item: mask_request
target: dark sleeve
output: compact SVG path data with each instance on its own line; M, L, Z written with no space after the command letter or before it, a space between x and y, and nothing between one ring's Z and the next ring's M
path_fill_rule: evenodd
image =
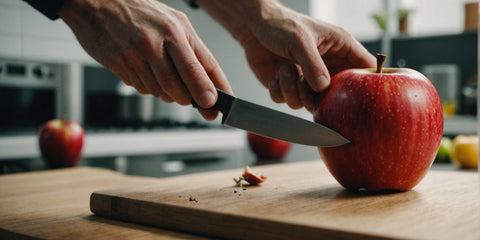
M185 0L183 1L193 9L198 9L199 7L199 6L196 2L196 0Z
M36 9L51 20L55 20L59 18L60 17L56 14L62 6L64 1L65 0L23 0Z

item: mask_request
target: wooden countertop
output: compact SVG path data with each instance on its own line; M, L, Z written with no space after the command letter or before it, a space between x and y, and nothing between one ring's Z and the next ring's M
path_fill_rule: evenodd
M234 195L232 176L241 174L241 169L230 170L160 179L128 176L112 171L103 169L83 167L8 175L0 176L0 239L18 238L85 239L207 239L202 237L151 227L109 219L93 215L90 210L89 201L92 192L109 192L113 189L134 190L150 189L147 201L168 200L167 204L175 204L182 210L199 210L199 213L214 213L222 219L222 214L235 221L233 213L251 205L249 201L260 205L243 212L241 218L267 220L271 223L270 217L275 217L275 221L284 221L285 226L295 226L302 223L309 227L328 228L328 234L322 237L335 237L347 239L369 236L382 239L416 238L423 239L480 239L480 192L479 177L476 172L450 171L437 171L431 170L418 186L411 191L403 193L383 195L367 195L350 193L339 186L327 171L321 161L306 161L308 162L289 163L260 166L255 169L267 174L269 178L263 186L242 192L242 196ZM228 208L208 210L212 205L228 203L228 199L237 199L238 206L230 204ZM199 200L198 204L179 197L184 190L195 195ZM287 212L293 201L301 201L291 208L300 214L282 219ZM218 202L212 201L214 192L220 193ZM267 204L277 196L281 196L280 200L274 204ZM160 198L157 189L165 190ZM224 183L214 179L226 179ZM281 211L276 213L274 205ZM267 210L273 212L269 217ZM255 212L260 213L255 218ZM314 221L309 223L303 220Z

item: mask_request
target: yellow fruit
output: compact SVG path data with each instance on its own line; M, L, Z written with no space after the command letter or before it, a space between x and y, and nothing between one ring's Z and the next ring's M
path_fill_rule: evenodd
M479 149L478 140L478 136L471 136L459 135L453 139L452 146L453 144L452 155L452 160L458 167L465 168L473 169L478 168L478 147Z

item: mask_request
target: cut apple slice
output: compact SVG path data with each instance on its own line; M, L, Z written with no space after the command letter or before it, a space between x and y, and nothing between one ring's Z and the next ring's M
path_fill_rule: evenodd
M242 176L238 178L234 178L234 180L237 184L237 185L241 186L242 184L241 185L242 180L246 181L247 182L251 185L258 185L266 180L268 178L264 175L259 173L254 173L249 166L246 166L244 172Z

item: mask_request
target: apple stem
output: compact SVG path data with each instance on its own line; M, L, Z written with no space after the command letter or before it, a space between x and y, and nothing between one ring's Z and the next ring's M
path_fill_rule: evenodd
M387 57L385 54L378 54L376 55L377 59L377 68L376 73L381 73L383 68L384 63Z

